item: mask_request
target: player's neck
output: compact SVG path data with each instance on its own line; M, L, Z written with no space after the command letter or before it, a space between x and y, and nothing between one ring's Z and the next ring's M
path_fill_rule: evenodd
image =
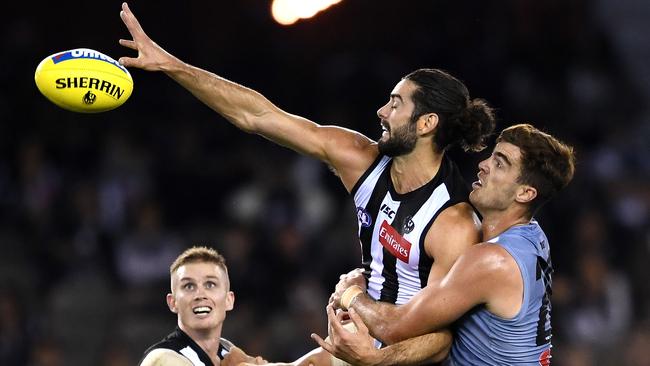
M401 194L411 192L427 184L439 171L443 155L442 153L432 153L432 149L417 149L406 155L395 157L392 164L390 173L393 185L396 191Z
M481 225L484 242L490 240L496 237L510 228L515 226L528 224L530 221L530 217L524 212L517 210L506 210L502 211L494 211L483 213L483 219Z
M220 360L217 354L219 347L220 340L221 334L221 327L219 327L205 331L201 330L188 329L188 328L181 325L181 329L198 345L202 348L205 353L209 356L215 366L220 364Z

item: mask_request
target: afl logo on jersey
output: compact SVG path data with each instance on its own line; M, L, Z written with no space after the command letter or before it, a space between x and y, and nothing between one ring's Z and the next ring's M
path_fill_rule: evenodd
M357 212L358 220L359 222L362 227L370 227L372 224L372 218L370 214L362 207L357 207Z

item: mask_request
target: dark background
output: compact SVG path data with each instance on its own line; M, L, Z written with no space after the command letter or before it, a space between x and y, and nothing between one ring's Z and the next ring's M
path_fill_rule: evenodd
M95 115L76 114L56 107L39 94L33 80L35 66L48 54L80 47L94 48L115 58L134 53L117 45L128 34L119 17L120 1L16 2L3 5L0 108L0 365L134 365L146 347L169 332L176 322L163 301L168 288L168 265L186 247L197 244L212 245L226 255L237 302L225 323L224 335L251 353L273 360L293 360L314 346L309 333L326 334L325 304L338 276L360 261L353 204L342 186L324 165L236 129L162 74L132 70L135 86L132 98L117 110ZM650 245L650 35L650 2L639 0L344 1L316 17L284 28L271 20L269 1L134 1L131 6L151 38L185 61L256 89L284 109L321 123L342 125L378 139L381 131L375 113L400 77L418 67L442 67L465 81L473 97L482 97L498 108L498 130L515 123L530 122L576 146L578 165L574 182L537 216L551 242L555 268L553 302L553 365L648 365L650 292L648 264ZM468 155L452 150L469 183L475 175L477 162L488 153Z

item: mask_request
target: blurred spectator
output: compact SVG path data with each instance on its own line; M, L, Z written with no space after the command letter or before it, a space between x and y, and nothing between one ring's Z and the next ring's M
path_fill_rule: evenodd
M160 206L156 202L146 201L136 210L134 219L136 223L133 232L127 234L124 239L116 243L115 250L115 258L119 277L126 286L135 288L152 284L157 285L162 282L166 283L169 276L169 263L173 262L178 252L182 251L181 240L165 229L162 222L162 214Z
M650 344L650 321L647 319L638 322L632 331L629 336L629 340L622 346L623 350L623 358L625 366L650 366L650 357L648 357L648 348Z
M64 352L55 339L43 339L38 341L37 341L31 349L30 356L27 366L65 366L66 364Z
M30 341L27 327L26 310L26 306L20 299L16 289L12 288L2 287L0 290L0 364L5 365L25 365L29 353Z
M588 251L581 254L577 261L578 275L574 290L576 293L572 309L566 325L568 332L568 341L575 344L582 344L590 346L592 350L597 350L603 356L619 350L623 340L629 329L632 318L632 304L629 283L624 275L611 269L608 264L606 258L600 251Z

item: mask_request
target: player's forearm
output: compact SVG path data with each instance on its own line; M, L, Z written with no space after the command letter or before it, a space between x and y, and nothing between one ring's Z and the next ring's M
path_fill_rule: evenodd
M259 126L256 122L266 116L270 119L272 114L280 111L269 100L259 93L251 89L228 80L208 71L195 67L174 58L161 67L164 72L209 107L221 115L239 128L250 133L260 133Z
M359 314L363 321L367 326L371 335L385 343L390 344L395 343L410 337L412 335L404 334L398 327L400 320L400 313L397 306L387 303L373 300L365 293L357 296L350 306Z
M453 339L451 333L447 330L444 331L428 334L413 338L408 339L388 346L378 350L379 354L379 362L375 364L376 366L391 365L417 365L434 362L435 363L440 362L446 358L449 352Z

